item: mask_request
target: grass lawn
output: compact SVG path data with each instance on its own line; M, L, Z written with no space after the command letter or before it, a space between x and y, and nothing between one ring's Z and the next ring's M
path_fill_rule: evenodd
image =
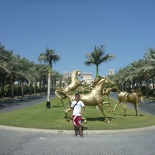
M49 129L68 130L72 130L73 128L72 123L67 121L64 117L65 115L64 110L68 108L69 107L66 99L65 102L66 108L62 107L61 102L57 98L53 98L51 101L51 109L46 109L45 106L46 102L43 102L33 106L10 112L2 113L0 113L0 125L14 126L21 127L30 128ZM116 112L112 112L108 113L109 105L104 105L104 110L107 118L109 119L110 123L106 123L102 120L104 120L103 116L99 110L94 106L86 106L86 110L84 114L83 115L87 120L87 124L82 123L84 124L82 125L87 128L89 130L103 130L120 129L124 129L135 128L151 126L155 125L155 116L150 115L142 113L141 112L139 117L138 118L135 114L135 110L129 108L128 106L126 107L127 111L128 117L125 117L124 114L123 108L123 104L120 104L115 111ZM110 99L113 108L115 102L114 100Z

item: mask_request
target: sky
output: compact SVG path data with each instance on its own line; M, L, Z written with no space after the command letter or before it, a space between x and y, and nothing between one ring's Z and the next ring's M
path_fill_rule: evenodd
M0 0L0 43L8 50L12 50L15 55L19 54L21 58L25 57L29 60L39 64L38 57L40 54L45 52L47 48L55 50L55 54L60 55L60 60L53 65L53 70L57 71L62 74L65 72L71 72L76 69L78 69L83 73L92 73L94 78L96 73L96 69L94 65L90 66L86 66L84 63L86 60L86 54L93 52L94 48L104 45L106 55L107 54L114 54L116 59L101 64L99 67L99 76L106 76L109 69L113 69L115 72L133 62L143 58L144 54L148 48L155 48L155 0Z

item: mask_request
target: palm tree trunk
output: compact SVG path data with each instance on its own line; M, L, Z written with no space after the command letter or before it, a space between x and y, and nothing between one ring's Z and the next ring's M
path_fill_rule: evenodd
M43 93L45 93L45 80L43 83Z
M15 76L12 72L10 75L10 97L13 98L14 98L14 86Z
M21 81L21 96L24 97L24 90L23 81Z
M39 82L39 90L40 96L42 91L41 88L41 79Z
M99 77L98 70L98 66L96 66L96 77Z
M47 99L46 108L50 108L50 92L51 78L51 72L49 70L48 75L48 80L47 93Z
M155 82L153 78L152 80L153 88L153 92L155 88L154 84Z
M14 98L14 81L11 80L10 83L10 97L13 98Z
M37 90L36 91L37 87L36 84L37 86L36 82L37 83L35 80L34 85L34 94L36 94Z
M30 87L29 85L30 91L31 92L29 92L31 97L32 93L32 83L30 81Z
M5 95L4 88L5 85L3 80L2 83L2 97L6 96Z
M149 89L149 80L146 80L146 96L148 99L149 95L148 91Z

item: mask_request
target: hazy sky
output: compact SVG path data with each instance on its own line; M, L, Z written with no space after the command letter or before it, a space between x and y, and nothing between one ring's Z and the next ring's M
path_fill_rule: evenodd
M110 53L116 56L114 60L104 63L99 66L99 74L102 76L107 75L109 69L114 69L115 71L128 65L135 60L136 61L142 59L146 50L151 47L155 48L155 0L0 0L0 43L5 46L7 50L13 50L13 53L19 55L37 63L39 54L45 52L46 48L54 49L56 54L61 58L57 63L53 65L53 69L61 73L65 71L70 72L77 69L84 73L93 73L94 77L96 72L95 66L88 66L84 65L84 61L86 61L86 54L92 52L95 46L105 45L105 49L106 53Z

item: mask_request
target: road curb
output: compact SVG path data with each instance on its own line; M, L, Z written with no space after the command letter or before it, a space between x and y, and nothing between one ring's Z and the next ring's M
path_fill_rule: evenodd
M59 134L72 134L74 133L73 130L63 130L43 129L27 128L18 127L8 126L0 125L0 129L7 130L16 131L23 132L38 133L44 133ZM145 131L154 130L155 128L155 126L148 126L150 127L137 128L129 129L125 129L109 130L84 130L84 134L86 135L93 134L108 134L123 133L129 133L134 132Z

